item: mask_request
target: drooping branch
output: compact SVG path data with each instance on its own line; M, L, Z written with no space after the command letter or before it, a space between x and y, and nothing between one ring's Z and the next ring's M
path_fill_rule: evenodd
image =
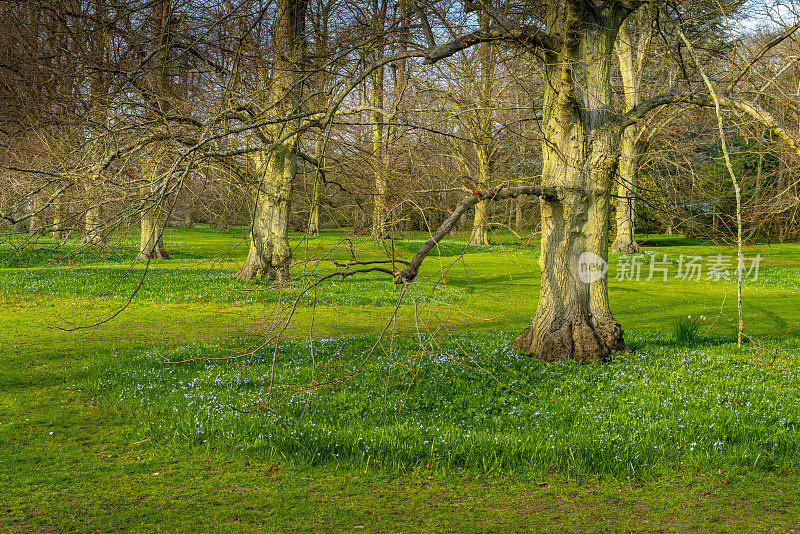
M422 246L412 258L407 267L399 272L395 273L395 284L401 284L413 281L417 275L421 264L430 252L458 222L467 210L482 200L498 200L517 197L521 195L536 195L541 196L551 201L556 201L558 197L558 190L554 188L530 185L505 188L500 187L487 190L477 191L461 200L455 209L450 215Z

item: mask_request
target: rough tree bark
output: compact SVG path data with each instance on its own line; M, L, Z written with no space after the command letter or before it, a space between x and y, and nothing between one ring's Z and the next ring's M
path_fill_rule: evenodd
M288 240L288 222L290 211L290 201L296 168L296 143L287 143L270 153L259 153L254 158L260 178L251 188L251 195L254 200L254 212L250 235L250 247L245 262L236 274L239 279L252 279L258 277L266 279L283 281L288 279L292 253Z
M141 214L140 229L140 242L139 253L137 259L142 260L158 260L169 259L169 256L165 249L163 241L163 234L166 216L162 200L159 197L148 201L149 205L143 209Z
M620 24L637 4L620 2L553 2L549 2L545 31L559 43L545 57L546 77L543 114L543 185L558 188L561 192L558 201L541 198L542 227L540 264L541 272L541 288L538 305L531 324L509 345L513 348L543 360L572 358L582 362L605 361L611 353L625 348L622 330L609 308L607 282L604 276L587 283L581 280L579 260L586 252L603 261L607 259L611 189L619 155L619 136L613 124L610 70L614 44Z
M288 280L292 253L288 241L288 228L291 196L297 167L298 151L298 136L290 134L297 126L296 121L290 121L278 126L265 128L260 133L266 147L253 156L255 171L250 188L254 208L248 257L236 275L240 279L251 279L258 276L268 279ZM276 116L290 116L297 110L301 100L301 63L304 45L306 0L279 0L277 5L271 87L266 106Z

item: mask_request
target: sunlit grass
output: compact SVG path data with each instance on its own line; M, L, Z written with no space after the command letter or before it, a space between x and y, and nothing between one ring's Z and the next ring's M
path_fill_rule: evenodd
M292 301L305 291L300 304L311 303L362 306L377 306L390 305L397 301L402 288L394 284L392 278L387 275L365 275L354 279L342 280L337 276L312 287L320 276L301 277L283 284L266 282L259 280L245 281L235 278L233 270L173 268L159 266L146 271L142 268L102 267L36 269L5 269L0 272L0 292L13 296L36 295L67 296L86 296L126 300L134 295L136 299L157 302L223 302L239 304L252 303L273 303L279 301ZM470 290L440 285L427 280L414 285L420 294L444 302L455 302L465 299Z
M544 364L506 350L511 333L456 336L422 343L406 338L383 342L373 354L374 338L314 342L313 358L309 343L291 342L255 349L246 343L219 346L195 345L170 351L153 351L98 372L92 380L97 402L121 404L142 422L144 433L169 440L175 447L212 446L304 464L350 461L359 465L376 464L392 470L428 464L443 469L467 468L488 471L519 471L552 467L577 472L635 474L671 471L686 465L697 467L796 468L800 451L800 378L796 360L769 367L757 363L749 349L739 354L734 345L722 343L683 348L653 332L628 336L633 352L619 355L608 365L581 365L570 361Z

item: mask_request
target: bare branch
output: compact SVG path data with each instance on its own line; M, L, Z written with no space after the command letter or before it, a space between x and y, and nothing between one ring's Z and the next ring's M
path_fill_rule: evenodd
M661 106L682 103L690 104L703 107L715 107L715 99L708 93L703 94L691 92L667 92L652 98L635 107L629 112L621 117L617 124L623 129L632 123L642 118L648 113ZM757 121L780 138L795 152L800 156L800 147L797 142L778 122L770 113L751 102L745 100L735 95L717 94L716 99L720 106L730 109L734 109L744 113Z
M429 253L458 222L461 217L468 209L476 204L481 200L497 200L516 197L522 195L538 195L555 202L558 198L558 189L541 186L526 185L507 188L501 187L489 190L477 191L462 200L451 214L424 244L414 256L406 268L395 274L395 284L401 284L410 282L414 280L422 263Z
M800 27L800 21L772 40L765 45L758 54L756 54L732 80L728 86L726 91L731 94L737 82L744 76L754 63L764 56L764 54L790 36Z
M557 48L556 41L541 29L535 26L519 25L511 27L492 26L486 29L481 29L428 49L425 53L426 63L432 63L451 56L465 49L483 42L502 41L514 41L521 42L553 51Z
M412 1L411 4L412 9L419 15L421 22L422 28L426 38L426 42L429 48L432 48L436 46L435 39L429 22L427 16L424 11L418 6L416 1Z

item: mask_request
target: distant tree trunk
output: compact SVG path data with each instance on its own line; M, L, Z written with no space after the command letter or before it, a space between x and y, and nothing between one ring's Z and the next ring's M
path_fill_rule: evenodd
M105 242L106 238L104 232L104 213L102 201L96 197L99 193L96 185L100 180L99 175L94 175L83 188L86 194L86 208L84 214L84 233L81 242L88 244L96 244Z
M476 188L485 189L491 180L492 154L493 149L492 126L493 111L492 94L496 56L495 45L488 42L479 44L480 72L477 89L478 95L477 130L474 143L476 151L477 165ZM491 244L488 223L487 201L481 200L475 206L473 227L470 237L469 243L480 246L485 246ZM479 22L482 28L488 28L491 19L485 14L479 14Z
M619 163L617 176L618 182L618 190L616 202L616 236L612 245L612 251L620 253L637 253L641 250L635 239L635 202L636 198L640 144L637 139L637 125L630 125L625 131L621 142ZM636 51L626 24L621 24L616 44L616 49L624 90L624 110L628 111L640 103L642 65L649 50L650 36L650 27L646 25L648 34L638 43L640 49ZM639 26L643 26L642 20ZM643 32L644 28L639 29Z
M60 241L67 237L63 227L64 223L64 204L61 195L57 195L53 201L53 221L50 230L50 238L55 241Z
M105 241L102 190L102 175L96 170L85 175L84 190L86 201L86 207L84 215L84 232L81 242L89 244L97 244ZM91 69L90 87L91 129L99 133L107 122L108 108L108 84L102 68ZM89 43L91 60L96 65L103 65L107 46L107 35L106 12L104 4L101 0L92 0L94 15L93 26ZM101 157L104 151L103 144L98 144L95 148L95 157Z
M163 238L163 233L166 219L161 199L153 199L150 206L144 208L141 214L140 231L140 242L138 260L159 260L170 259L164 247Z
M380 66L372 72L370 103L374 109L371 113L372 139L372 150L375 188L374 197L371 235L374 239L383 240L388 236L387 221L387 195L388 191L387 138L388 131L385 113L377 110L384 110L385 102L385 66ZM371 46L374 60L379 60L384 57L386 50L385 28L386 26L388 2L384 0L372 0L372 14L375 34L378 38Z
M250 192L253 200L253 221L251 227L248 257L236 275L240 279L251 279L257 276L282 281L288 279L292 254L288 239L288 230L292 190L297 169L298 136L289 137L270 151L265 150L254 155L255 176L251 180ZM303 0L278 0L274 42L275 50L272 72L271 102L267 102L278 116L288 116L295 112L301 103L302 54L304 45L305 17L307 3ZM285 135L285 130L295 128L298 124L294 122L264 130L265 137L275 138Z
M184 217L183 226L186 228L193 228L195 223L194 222L194 211L190 209L186 209L188 210L184 213Z
M103 220L103 210L102 205L93 205L86 209L84 217L84 234L81 242L88 244L98 244L106 241L106 240L103 230L104 221Z
M635 211L638 163L638 156L637 143L634 138L635 132L633 127L627 127L621 142L621 151L618 172L618 195L616 201L616 236L612 245L612 251L620 253L637 253L641 250L635 238Z
M515 229L518 233L522 229L524 222L524 215L522 203L522 198L518 198L514 200L515 216Z
M374 160L375 188L373 218L372 237L379 240L385 239L388 234L386 226L386 210L387 206L386 197L388 188L387 173L385 162L384 132L385 127L383 114L374 111L371 113L372 119L373 153ZM372 99L372 107L379 108L384 108L384 68L380 67L373 72Z
M582 3L552 1L548 2L546 31L564 43L557 50L549 51L545 60L546 76L542 129L544 137L542 186L559 188L560 195L557 200L540 199L542 223L540 266L542 275L539 302L530 326L511 342L511 347L544 360L571 358L582 362L605 361L611 353L625 348L622 330L609 308L606 276L581 279L582 266L587 260L600 266L607 258L611 190L619 153L619 139L616 130L608 127L613 120L610 68L614 42L620 25L630 11L620 3L604 3L602 9L591 9Z
M153 5L151 14L152 34L154 50L152 62L155 66L150 74L148 92L155 106L154 115L165 114L171 109L172 105L170 98L172 91L168 69L170 46L172 39L172 0L164 0ZM167 214L163 211L166 198L150 198L156 188L154 183L161 173L159 172L160 166L157 160L158 156L154 154L152 158L156 161L150 184L142 188L145 201L141 215L140 230L140 243L138 260L161 260L170 258L164 247L163 234Z
M321 185L318 174L315 172L313 187L311 206L309 216L308 230L307 232L310 237L318 237L320 233L319 230L319 217L320 189ZM321 160L317 160L322 164Z
M330 28L330 16L335 9L336 4L319 4L309 17L313 29L314 55L319 58L328 57L332 54L329 46ZM320 208L321 196L324 192L323 188L322 171L314 168L312 194L310 200L310 206L307 233L309 237L318 237L320 233ZM309 78L315 86L315 97L311 97L313 101L312 105L317 109L322 109L327 106L326 95L330 89L331 75L326 69L318 69ZM316 141L315 154L319 167L325 169L325 136Z
M42 213L44 205L41 199L41 193L35 193L33 197L31 208L31 214L29 220L28 233L33 236L39 236L44 234L44 222Z

